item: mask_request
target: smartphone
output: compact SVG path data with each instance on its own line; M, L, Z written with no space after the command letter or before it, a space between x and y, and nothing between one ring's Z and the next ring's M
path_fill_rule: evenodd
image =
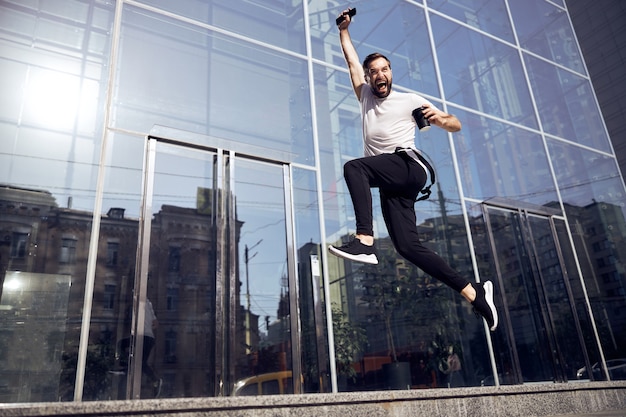
M352 8L348 10L348 12L343 14L336 19L336 24L338 25L345 20L345 18L346 14L351 17L353 17L356 13L356 8Z

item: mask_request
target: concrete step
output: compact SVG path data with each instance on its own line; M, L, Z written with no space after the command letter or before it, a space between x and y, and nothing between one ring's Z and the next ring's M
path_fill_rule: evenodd
M4 417L79 416L128 416L143 417L151 416L172 417L280 417L284 416L313 417L325 416L332 417L397 417L401 416L422 417L505 417L542 417L571 416L624 417L626 408L626 381L614 382L577 382L557 384L533 384L512 386L392 391L245 397L193 398L34 404L10 404L0 405L0 415Z

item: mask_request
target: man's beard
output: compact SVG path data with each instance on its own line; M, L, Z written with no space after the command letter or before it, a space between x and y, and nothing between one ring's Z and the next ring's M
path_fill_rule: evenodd
M380 98L384 98L388 96L390 94L392 86L392 82L388 82L387 84L386 82L386 87L385 91L381 92L380 92L378 87L376 86L372 86L370 85L372 92L376 97Z

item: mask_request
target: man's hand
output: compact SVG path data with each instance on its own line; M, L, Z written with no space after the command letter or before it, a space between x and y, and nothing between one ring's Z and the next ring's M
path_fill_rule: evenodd
M346 9L340 13L336 20L339 30L347 29L351 21L352 17L356 13L356 9L352 8L354 9Z
M461 128L461 123L454 115L448 114L444 112L434 108L427 104L422 105L422 111L425 117L431 125L435 125L449 132L458 132Z

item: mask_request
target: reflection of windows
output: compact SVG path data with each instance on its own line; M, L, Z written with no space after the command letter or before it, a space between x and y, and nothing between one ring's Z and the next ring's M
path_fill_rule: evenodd
M612 272L605 273L601 275L603 282L606 283L618 282L620 280L620 276L618 272L616 271L610 271Z
M601 241L593 243L592 247L594 252L599 252L607 249L610 248L610 245L608 241L604 240L602 241Z
M106 265L109 266L116 266L118 261L119 243L115 242L108 242L107 245L107 252Z
M168 311L175 311L177 310L178 300L178 288L169 288L167 289L166 300L166 307Z
M74 264L76 261L76 239L64 238L61 243L61 247L59 259L59 263L68 264Z
M169 249L168 260L168 271L171 272L176 272L180 271L180 247L170 247Z
M177 335L175 331L171 330L165 333L165 352L164 359L166 363L176 363L176 347Z
M104 307L103 305L104 310L113 310L115 301L116 286L111 284L105 284L104 293Z
M10 346L14 343L14 334L12 330L0 329L0 357L2 362L6 362L6 358L8 358L11 350Z
M28 233L23 233L15 232L12 234L11 247L11 258L25 258L26 254L26 250L28 238Z

